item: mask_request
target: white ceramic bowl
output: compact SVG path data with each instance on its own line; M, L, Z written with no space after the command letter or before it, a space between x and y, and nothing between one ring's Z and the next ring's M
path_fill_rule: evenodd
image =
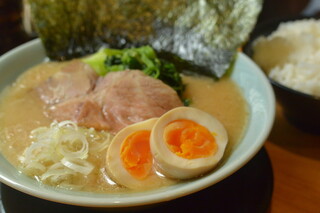
M248 162L262 147L270 131L273 124L275 113L275 100L273 91L267 79L261 70L247 57L243 54L239 53L231 78L240 86L249 105L250 115L247 129L244 138L220 167L210 174L196 180L182 183L168 187L150 191L127 194L102 194L83 192L69 191L40 184L34 180L20 173L0 154L0 181L9 186L22 192L47 200L75 205L95 207L124 207L139 206L167 201L190 194L210 186L218 182L231 175ZM40 41L37 39L20 46L0 57L0 90L14 81L17 76L27 69L45 60L45 53Z

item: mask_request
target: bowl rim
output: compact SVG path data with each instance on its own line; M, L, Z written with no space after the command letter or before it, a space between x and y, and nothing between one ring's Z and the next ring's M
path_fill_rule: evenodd
M285 85L269 77L268 78L272 85L273 85L286 91L302 97L315 100L317 101L320 100L320 96L313 95L299 91L299 90L292 89L292 88Z
M250 65L250 67L254 69L257 76L262 82L265 88L265 92L267 93L268 106L270 117L267 116L263 131L257 133L255 141L259 141L248 149L247 155L240 157L236 162L226 165L223 170L217 170L214 172L201 178L201 181L192 182L191 185L184 185L178 188L173 188L169 194L165 187L165 189L154 190L140 193L135 193L129 196L123 197L115 195L114 197L106 196L107 197L99 196L98 198L87 193L83 196L82 194L78 195L78 192L71 192L67 190L59 189L49 186L42 185L40 190L24 183L11 180L7 174L3 174L0 170L0 182L1 182L17 190L36 197L43 199L66 204L90 207L106 207L110 208L121 207L129 207L153 204L171 200L199 191L220 181L231 175L238 170L254 157L262 147L270 132L275 118L275 96L271 85L265 75L257 65L246 55L240 52L238 56L238 60L243 60L243 62ZM43 48L40 39L34 39L11 50L0 57L0 64L8 58L25 49L39 48ZM74 194L80 199L75 200Z

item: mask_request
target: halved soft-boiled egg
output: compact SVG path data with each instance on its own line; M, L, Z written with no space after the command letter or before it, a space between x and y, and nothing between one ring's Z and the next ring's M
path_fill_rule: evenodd
M117 133L113 139L107 151L106 166L108 173L115 182L126 187L133 189L143 189L157 187L164 183L165 179L157 174L153 166L153 157L150 148L150 139L151 131L158 118L153 118L148 120L133 124L126 127Z
M207 172L215 167L221 159L224 153L228 140L227 132L224 127L216 118L209 114L196 108L188 107L178 107L167 112L156 121L152 130L150 143L152 154L161 173L169 177L181 179L186 179L195 177Z

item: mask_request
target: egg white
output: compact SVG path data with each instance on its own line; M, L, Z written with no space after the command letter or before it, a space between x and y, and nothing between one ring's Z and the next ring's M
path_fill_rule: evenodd
M215 167L222 158L228 142L228 136L225 128L218 120L208 113L192 107L179 107L169 111L159 118L154 125L151 134L151 142L150 140L151 151L156 162L157 168L165 175L169 177L181 179L187 179L195 177L207 172ZM191 120L207 128L214 135L217 145L217 152L211 156L193 159L187 159L177 155L170 150L164 139L164 131L167 124L177 119L184 119Z
M157 187L161 186L166 180L156 174L154 169L151 174L142 180L137 179L130 174L124 167L121 159L120 154L122 144L127 136L137 131L142 130L151 130L153 126L157 120L157 118L153 118L148 120L133 124L126 127L120 131L116 135L113 139L108 149L106 159L106 169L112 180L121 185L131 189L145 189Z

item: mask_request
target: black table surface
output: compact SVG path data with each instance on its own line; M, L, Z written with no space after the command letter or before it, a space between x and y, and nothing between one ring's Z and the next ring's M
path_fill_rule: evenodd
M235 213L264 213L269 211L273 188L273 174L270 160L265 148L262 148L253 159L231 176L212 186L196 193L187 196L163 203L146 207L147 208L133 208L121 209L121 212L141 212L146 213L150 212L155 213L171 212L179 210L179 212L205 212L226 213L230 212ZM1 183L0 192L1 190L0 205L0 213L19 213L29 212L36 213L41 212L52 213L95 212L119 212L120 209L99 209L87 208L57 203L41 199L22 193ZM1 203L3 208L1 212Z

